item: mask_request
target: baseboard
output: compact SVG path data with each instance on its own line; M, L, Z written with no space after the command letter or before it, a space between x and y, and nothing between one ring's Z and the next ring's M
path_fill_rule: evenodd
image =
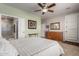
M79 43L75 42L65 41L62 42L65 43L73 45L78 46L79 46Z

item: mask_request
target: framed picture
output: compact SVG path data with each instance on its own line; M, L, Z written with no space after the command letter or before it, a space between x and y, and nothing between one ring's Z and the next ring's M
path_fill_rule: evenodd
M36 29L37 25L37 22L33 20L28 20L28 29Z
M60 30L60 22L54 22L56 23L51 23L50 26L50 30Z

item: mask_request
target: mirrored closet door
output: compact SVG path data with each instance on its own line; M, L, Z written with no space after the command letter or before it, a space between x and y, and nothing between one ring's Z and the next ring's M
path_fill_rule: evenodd
M1 36L4 38L8 39L13 38L13 39L16 38L18 39L18 18L13 17L9 16L2 15L1 18Z

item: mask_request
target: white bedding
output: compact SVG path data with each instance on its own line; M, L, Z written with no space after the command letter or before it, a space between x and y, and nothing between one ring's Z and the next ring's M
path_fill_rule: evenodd
M56 41L44 39L45 38L35 38L31 37L33 38L21 39L15 40L11 40L10 42L14 47L15 45L15 49L16 48L20 55L25 56L33 56L37 55L42 56L49 56L47 55L51 56L50 55L54 56L58 56L59 55L64 54L63 49L61 47Z
M1 38L0 39L0 56L15 56L19 55L19 54L15 48L9 43L10 42L5 39Z

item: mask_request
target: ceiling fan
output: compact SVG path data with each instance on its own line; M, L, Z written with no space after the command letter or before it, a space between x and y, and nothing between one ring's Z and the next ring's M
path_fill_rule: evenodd
M51 8L57 5L54 3L53 3L49 5L46 3L38 3L38 7L39 6L42 8L38 10L33 11L35 12L42 11L42 15L43 15L47 12L53 12L51 13L55 12L49 8Z

